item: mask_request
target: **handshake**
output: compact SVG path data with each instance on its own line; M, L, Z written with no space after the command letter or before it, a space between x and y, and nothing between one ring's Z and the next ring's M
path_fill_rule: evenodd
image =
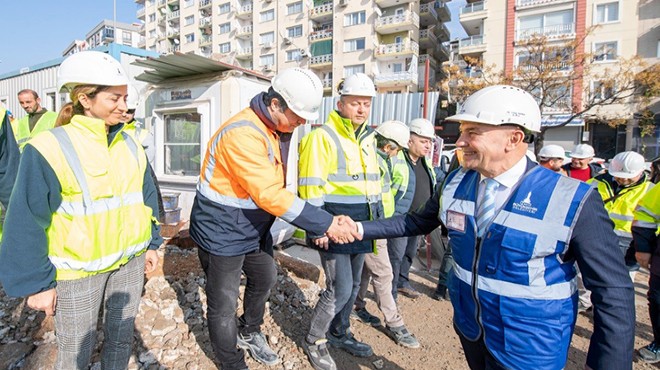
M334 216L332 223L326 232L324 237L314 239L315 245L319 247L327 250L329 241L331 239L334 243L343 244L350 243L355 241L355 239L360 240L362 239L362 235L358 231L357 224L348 216L339 215L341 216Z

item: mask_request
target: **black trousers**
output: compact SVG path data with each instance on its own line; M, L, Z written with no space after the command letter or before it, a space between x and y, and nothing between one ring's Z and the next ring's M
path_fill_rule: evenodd
M271 289L276 282L276 267L272 256L261 250L242 255L229 257L213 255L198 247L199 258L207 279L206 286L207 302L208 306L207 317L210 339L215 355L224 370L242 369L247 368L242 349L237 348L237 333L248 334L260 331L265 311L265 304L268 299ZM243 302L243 314L237 321L236 316L237 303L241 278L241 270L245 273L247 279Z
M649 314L654 337L655 343L660 345L660 277L652 273L651 272L649 280L649 289L647 293L649 304Z
M505 370L506 368L497 361L488 350L484 342L483 337L481 337L476 341L469 340L462 335L454 324L454 328L460 339L465 355L467 363L471 370Z

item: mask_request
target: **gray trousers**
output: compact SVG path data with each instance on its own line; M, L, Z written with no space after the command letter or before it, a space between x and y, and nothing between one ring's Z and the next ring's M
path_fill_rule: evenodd
M137 313L144 283L145 258L143 254L132 259L125 265L114 271L74 280L58 281L56 289L57 294L55 323L58 351L55 369L59 370L88 369L92 353L95 347L99 311L103 303L104 315L103 321L104 337L101 364L103 370L123 370L127 368L132 348L135 317Z
M365 254L337 254L319 250L320 257L326 280L326 288L321 294L314 311L307 339L309 343L325 338L328 331L334 336L343 337L347 332L350 326L349 317L358 293Z

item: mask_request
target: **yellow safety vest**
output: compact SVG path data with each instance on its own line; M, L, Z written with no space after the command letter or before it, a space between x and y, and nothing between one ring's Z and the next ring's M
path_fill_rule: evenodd
M648 181L641 182L640 184L622 189L616 196L608 181L602 181L597 178L593 178L586 182L592 184L597 183L596 187L604 202L605 208L614 224L614 231L624 244L628 245L632 237L631 230L633 219L633 214L637 205L644 195L652 188L654 184Z
M75 115L69 124L49 131L30 140L30 145L34 146L48 162L60 182L62 202L53 215L51 223L47 229L49 259L56 268L56 280L71 280L114 270L145 251L151 240L152 209L144 204L143 193L143 181L147 164L143 149L131 136L122 129L108 146L105 121L79 115Z
M29 124L29 116L25 116L19 120L12 121L12 128L21 153L28 140L35 136L39 133L53 128L58 114L54 112L46 111L40 118L35 125L32 131L30 131Z
M337 112L333 111L324 125L306 135L301 141L300 148L301 158L299 164L299 184L298 191L301 197L314 205L321 206L327 203L352 204L367 204L376 205L380 204L382 188L373 132L368 132L366 122L356 133L350 120L342 118Z
M638 203L634 213L634 226L652 229L656 229L656 235L660 235L660 186L653 186L642 198Z
M382 200L384 213L384 217L387 218L391 217L394 213L395 207L395 202L394 193L391 185L392 185L390 170L386 159L379 155L378 160L381 173L382 195Z

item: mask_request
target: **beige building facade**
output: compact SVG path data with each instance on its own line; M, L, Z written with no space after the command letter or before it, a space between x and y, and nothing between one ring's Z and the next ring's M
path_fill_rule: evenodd
M450 21L451 15L445 1L379 0L368 1L324 0L286 1L280 0L244 1L210 0L136 0L138 7L137 17L145 23L140 47L160 53L196 53L271 76L280 69L297 66L313 69L323 82L326 95L333 95L340 80L356 72L362 72L372 76L380 93L422 91L427 80L432 91L441 79L441 64L449 58L448 42L450 34L444 23ZM427 59L430 72L426 79L425 68Z

